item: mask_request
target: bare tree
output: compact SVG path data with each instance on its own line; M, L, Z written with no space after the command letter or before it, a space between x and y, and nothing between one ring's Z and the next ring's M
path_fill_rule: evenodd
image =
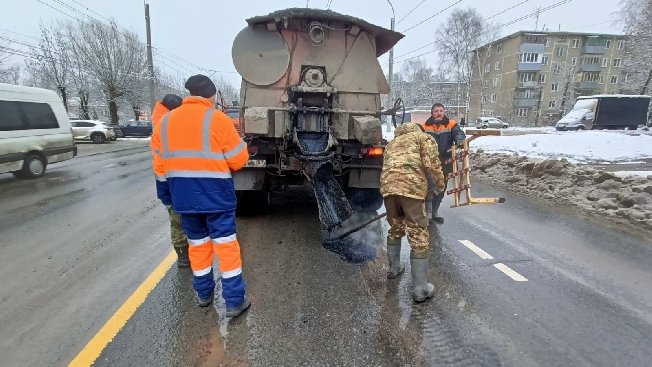
M28 72L36 79L40 81L42 87L56 88L60 94L65 108L68 110L68 89L71 77L72 71L70 60L70 44L66 42L65 37L60 28L52 24L46 25L41 22L40 27L41 34L38 42L39 46L30 48L36 58L28 60L27 65Z
M5 38L0 36L0 82L4 83L15 84L19 84L21 75L21 69L19 66L10 64L11 57L13 56L13 53L9 47L12 44Z
M395 91L395 97L401 97L406 106L418 106L431 105L433 102L433 89L436 78L434 69L428 65L425 59L419 58L404 61L399 76L395 80L400 83L400 89Z
M623 69L626 70L628 75L623 76L624 88L635 93L646 94L650 92L652 80L652 42L652 0L621 0L621 9L619 16L624 26L624 32L628 37L627 47L625 51L625 57L623 61Z
M454 10L446 21L444 26L438 29L436 36L441 43L439 55L444 65L449 65L448 73L454 80L464 82L470 87L471 77L474 60L473 50L498 38L500 33L500 27L496 24L492 22L485 22L479 12L475 8L459 9Z
M137 34L126 30L121 31L116 23L112 20L108 25L95 20L91 20L87 22L67 23L66 32L73 45L85 72L101 86L107 97L112 124L118 124L118 103L120 98L130 91L134 78L141 78L146 72L146 53L145 46L138 38Z
M227 105L231 105L233 101L237 101L239 98L239 91L234 85L221 75L218 77L212 77L212 82L216 85L217 89L221 92L224 98Z

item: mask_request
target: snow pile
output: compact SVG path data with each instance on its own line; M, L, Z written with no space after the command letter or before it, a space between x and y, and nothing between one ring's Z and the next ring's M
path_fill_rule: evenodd
M500 153L511 154L516 153L533 158L564 158L573 163L598 163L624 161L639 159L652 158L652 136L645 134L633 135L599 131L584 131L582 132L555 132L540 134L530 134L511 136L487 136L478 138L471 143L471 150L479 149L487 153Z
M588 213L620 223L633 225L641 229L652 230L652 176L628 175L624 177L592 168L574 165L567 160L529 158L524 156L491 153L487 154L481 151L471 154L472 179L484 181L507 190L541 198L566 205L574 205Z

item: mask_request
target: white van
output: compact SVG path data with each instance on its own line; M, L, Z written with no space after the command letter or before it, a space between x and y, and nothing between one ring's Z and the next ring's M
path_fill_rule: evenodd
M17 178L34 178L41 177L44 173L48 164L64 161L72 158L77 155L77 147L74 142L69 119L63 104L57 93L51 90L0 83L0 173L13 172Z

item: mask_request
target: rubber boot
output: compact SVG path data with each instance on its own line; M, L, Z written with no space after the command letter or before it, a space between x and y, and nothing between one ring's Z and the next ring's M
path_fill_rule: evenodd
M247 296L245 294L244 299L244 300L239 306L233 307L227 307L226 310L226 317L233 318L238 316L248 309L251 305L251 302Z
M395 279L399 275L404 272L405 266L400 261L401 243L401 239L395 239L387 238L387 251L389 262L389 269L387 275L387 279Z
M428 254L418 254L411 250L411 255L410 260L411 264L412 286L413 288L412 292L413 300L416 302L422 302L430 298L434 295L434 285L427 282L429 267L428 258Z
M186 245L182 247L174 247L175 250L178 256L177 264L178 268L190 268L190 262L188 253L188 249L189 245Z
M444 218L440 216L439 217L438 210L441 204L443 197L435 197L435 198L432 202L432 216L429 217L429 220L431 220L435 222L435 223L442 224L444 223Z

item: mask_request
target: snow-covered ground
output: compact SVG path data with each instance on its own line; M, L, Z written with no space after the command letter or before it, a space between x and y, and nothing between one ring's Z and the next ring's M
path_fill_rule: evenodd
M472 149L481 149L489 153L516 153L534 158L565 158L574 163L591 163L620 162L652 158L652 135L640 135L636 136L618 133L602 131L583 131L576 133L529 134L512 136L488 136L478 138L471 143Z
M614 172L614 174L620 177L635 176L640 176L645 177L652 176L652 171L616 171L618 172Z

